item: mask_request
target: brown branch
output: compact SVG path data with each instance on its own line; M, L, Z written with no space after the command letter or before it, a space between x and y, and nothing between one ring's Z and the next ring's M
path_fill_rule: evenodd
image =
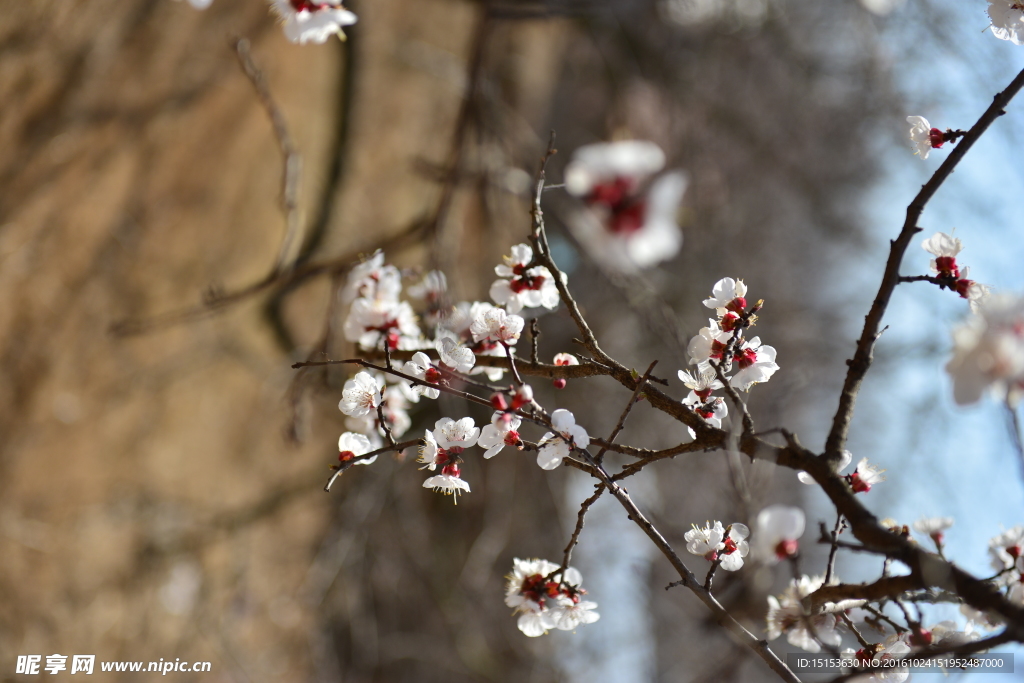
M630 412L637 401L640 394L648 380L654 368L658 361L654 360L650 365L636 386L631 396L606 442L602 445L600 450L595 457L596 462L601 463L606 452L612 445L616 437L624 427L625 422Z
M337 479L346 471L359 461L366 460L381 454L392 451L399 452L406 448L420 444L420 439L395 443L353 458L344 462L340 465L336 466L331 466L336 470L324 488L324 492L330 492L331 488Z
M563 552L563 560L561 566L561 570L568 569L571 558L571 554L573 549L577 543L585 523L585 517L590 508L600 497L606 491L604 484L598 484L593 495L583 501L578 513L576 526L566 547Z
M879 601L885 599L894 599L908 591L920 589L925 587L924 583L919 576L911 575L884 577L870 584L846 584L824 585L809 595L807 599L815 612L826 603L838 603L849 600Z
M881 322L893 292L899 281L899 271L903 258L913 236L921 231L917 223L927 204L974 144L996 119L1005 113L1004 108L1024 85L1024 70L1022 70L1005 90L995 96L991 105L952 151L908 206L904 225L897 239L891 242L890 253L879 289L869 311L853 358L848 363L849 367L825 448L825 457L832 464L838 463L847 438L858 393L864 378L872 363L874 344L880 332Z

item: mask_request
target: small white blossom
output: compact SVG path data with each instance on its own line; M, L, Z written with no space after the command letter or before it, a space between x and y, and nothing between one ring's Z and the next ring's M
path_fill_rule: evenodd
M346 284L339 294L342 303L348 304L357 298L376 299L397 302L402 288L400 271L394 265L385 265L385 255L381 250L377 250L371 257L360 263L353 266L349 273Z
M355 417L361 417L375 410L381 403L380 387L384 385L366 372L360 372L352 379L347 381L343 389L342 398L339 404L339 408L344 414Z
M472 418L466 417L457 421L446 417L436 421L433 434L440 448L447 450L454 448L466 449L476 444L480 434L480 429L475 427L475 423Z
M443 364L456 371L467 375L473 368L476 362L476 358L472 350L460 345L450 337L441 337L436 340L435 347Z
M542 307L552 310L558 306L559 294L554 278L548 269L543 266L526 267L533 261L533 251L527 244L520 244L512 247L510 256L505 257L505 264L496 266L495 271L500 278L493 283L490 289L490 296L496 303L505 305L509 313L517 313L524 308Z
M1001 572L1014 566L1016 562L1024 553L1024 526L1018 525L1001 533L989 541L989 552L992 567L997 571Z
M569 410L557 409L551 415L552 426L556 433L549 432L545 434L539 442L540 448L537 459L538 465L544 470L552 470L558 467L564 458L570 454L570 442L577 448L584 449L588 447L590 441L588 433L583 427L576 424L573 414Z
M930 261L930 270L937 275L959 277L959 271L955 258L964 247L961 240L945 233L937 232L936 234L922 242L922 249L936 257Z
M361 465L368 465L373 463L377 459L377 455L364 459L355 459L358 457L374 450L369 440L365 435L351 432L344 432L339 439L339 461L343 463L354 459L354 464Z
M522 560L518 558L514 559L513 573L507 577L505 603L520 615L517 621L518 628L528 637L537 637L552 629L575 630L578 626L596 622L599 618L594 602L582 600L582 596L586 593L581 587L582 577L579 571L571 567L558 574L559 565L542 559Z
M711 392L724 386L721 381L717 379L716 371L708 364L698 366L697 371L692 374L685 370L679 370L677 374L679 378L684 384L688 388L699 397L706 400Z
M683 400L683 404L692 408L694 412L702 418L711 426L717 428L721 428L723 419L728 415L728 407L725 401L720 397L713 397L707 400L702 400L695 391L691 391L689 395Z
M847 476L847 480L855 493L865 493L870 491L875 484L885 481L883 474L884 470L870 464L867 458L862 458L858 463L853 473Z
M1017 0L989 0L988 12L991 22L991 29L994 36L1002 40L1006 40L1018 45L1024 45L1024 6Z
M703 529L695 526L683 535L687 543L687 550L695 555L699 555L711 562L719 561L721 568L727 571L735 571L741 568L743 564L743 559L748 553L748 544L745 539L749 536L749 530L745 525L737 523L731 524L727 530L719 520L712 525L710 523Z
M439 301L447 291L447 279L443 272L436 270L431 270L425 274L422 280L418 283L408 288L408 294L413 297L419 299L424 299L429 303L435 303Z
M689 363L697 365L705 363L710 359L721 360L724 351L733 333L723 331L717 321L709 320L709 326L701 329L699 333L690 340L687 350L690 359Z
M391 349L414 349L419 346L421 333L414 312L408 302L383 299L358 298L353 302L343 327L345 338L349 341L356 342L364 349L380 349L382 339L386 339Z
M554 356L553 363L557 366L572 366L579 365L579 360L574 355L567 353L559 353Z
M460 470L457 464L449 464L442 469L441 474L430 477L422 483L424 488L431 488L444 494L453 496L453 501L457 504L458 495L463 492L470 492L470 488L469 484L460 478Z
M486 449L484 456L486 460L494 456L502 450L505 445L516 446L521 443L520 437L517 431L521 423L521 418L511 413L497 410L493 415L491 424L484 426L477 443L481 447Z
M775 348L762 344L757 336L750 340L742 342L734 355L735 363L740 369L730 380L731 384L739 390L748 391L755 384L767 382L780 367L775 361L777 354Z
M513 345L517 342L525 323L524 319L517 315L509 314L504 310L497 307L484 311L477 317L473 321L470 328L474 341L488 340Z
M764 562L772 564L795 555L798 551L798 540L805 533L806 516L800 508L782 505L772 505L763 509L757 516L753 538L753 549L755 557Z
M293 43L304 44L308 42L323 43L335 35L344 36L342 28L357 22L357 16L342 7L340 3L329 0L319 2L307 0L272 0L272 6L283 22L283 26L286 37Z
M910 136L915 148L915 154L920 156L922 160L927 159L932 148L942 147L942 133L937 129L932 127L925 117L917 116L908 116L906 120L911 124Z
M729 277L719 280L713 287L712 297L703 301L704 306L715 309L719 316L723 316L730 312L741 314L745 311L747 304L745 297L747 292L747 287L743 281Z
M428 356L422 352L418 352L413 355L412 359L404 364L401 371L416 379L434 384L440 380L440 374L432 365ZM410 395L417 396L421 395L431 399L436 399L439 395L439 389L433 387L416 384L409 387Z

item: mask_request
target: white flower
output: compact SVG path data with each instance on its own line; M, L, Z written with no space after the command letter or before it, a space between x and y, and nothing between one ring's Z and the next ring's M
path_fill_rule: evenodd
M538 465L544 470L552 470L558 467L564 458L568 456L571 451L570 442L577 448L584 449L588 447L590 441L588 433L583 427L576 424L574 416L570 411L563 409L557 409L551 415L552 426L556 433L549 432L545 434L539 442L540 448L537 459Z
M1018 0L989 0L988 13L991 20L992 35L1002 40L1006 40L1018 45L1024 45L1024 8Z
M959 269L956 263L956 257L964 247L961 240L941 232L937 233L922 243L923 249L936 257L930 261L930 270L937 275L947 277L959 277Z
M713 525L709 522L706 527L700 528L695 525L683 535L687 543L686 548L690 553L704 557L710 561L717 559L717 552L722 546L722 542L725 536L725 529L720 521L716 521ZM710 557L713 553L715 557Z
M744 558L748 553L748 545L746 539L749 535L749 530L745 525L737 523L732 524L728 529L724 528L721 522L717 521L712 526L709 522L707 527L702 529L694 525L692 529L683 535L687 543L687 550L695 555L699 555L712 562L719 561L721 568L727 571L735 571L742 567Z
M394 266L384 264L385 256L381 250L377 250L371 257L360 263L353 266L349 273L346 284L339 294L342 303L348 304L357 298L378 299L397 302L402 288L400 271Z
M929 536L938 545L943 544L944 531L952 526L954 522L953 517L934 517L930 518L923 518L913 523L913 529L917 532Z
M703 301L704 306L715 309L719 316L723 316L730 312L740 314L744 313L747 305L746 299L747 287L743 281L729 277L719 280L713 287L712 297Z
M950 620L945 620L930 627L931 645L943 648L949 648L962 646L980 639L980 635L974 628L973 623L969 621L963 630L959 629L956 623Z
M355 417L361 417L375 410L381 403L380 387L383 386L383 380L379 382L367 372L360 372L352 379L347 381L344 386L342 398L339 404L339 408L344 414Z
M890 681L894 683L902 683L909 678L909 671L907 667L898 667L883 664L885 661L902 659L912 651L900 635L894 634L887 638L883 644L876 645L877 651L871 655L862 651L855 653L851 650L847 650L844 654L850 654L860 658L863 666L873 665L884 667L872 673L854 677L850 680L859 683L875 683L883 681Z
M791 581L790 585L779 598L768 596L767 631L767 640L773 640L785 633L790 644L813 653L819 652L821 647L807 626L810 623L821 642L837 648L841 643L841 634L837 632L838 618L833 614L820 614L813 617L804 616L801 600L823 585L823 577L803 577Z
M690 340L687 350L690 359L689 364L697 364L704 363L710 359L721 360L724 351L733 333L722 330L717 321L709 320L709 326L701 329L699 333Z
M466 417L456 421L450 418L444 417L436 422L433 434L440 448L450 450L454 448L465 449L475 445L480 435L480 429L475 427L474 419Z
M420 446L419 453L418 462L424 465L419 469L427 469L431 471L435 470L438 464L442 464L447 462L447 454L441 454L440 458L438 457L441 452L434 436L431 431L426 430L422 445Z
M579 360L574 355L566 353L559 353L554 356L553 363L557 366L572 366L579 365Z
M679 378L684 384L688 388L702 400L706 400L710 396L711 392L724 386L717 378L716 371L708 364L698 366L697 371L692 374L684 369L677 372Z
M204 10L208 8L212 2L212 0L189 0L189 4L194 8L198 10Z
M754 555L762 561L771 564L798 554L798 540L804 534L806 521L805 515L800 508L782 505L773 505L765 508L758 514L753 537Z
M505 264L496 266L495 271L502 279L495 280L490 289L490 296L496 303L505 305L509 313L517 313L524 308L544 307L550 310L556 309L559 302L559 294L554 278L548 269L543 266L526 267L533 261L533 251L527 244L520 244L512 247L511 255L504 258Z
M650 266L673 257L682 245L682 234L676 222L675 215L687 183L684 175L678 172L668 173L654 180L645 192L642 187L648 178L664 166L664 153L653 143L641 141L624 141L589 145L578 149L566 169L565 178L567 191L583 200L588 210L573 217L570 224L581 244L604 266L629 272Z
M776 351L772 346L762 345L758 337L741 343L735 354L735 362L740 369L729 381L739 390L748 391L754 384L766 382L780 367L775 363Z
M989 551L992 567L997 571L1001 572L1012 567L1024 551L1024 526L1019 525L1001 533L989 541Z
M440 491L446 495L452 495L456 505L458 496L463 491L470 492L470 488L469 484L460 478L460 468L455 464L449 464L442 469L441 474L430 477L422 483L424 488L432 488L436 491Z
M571 598L561 597L556 600L556 605L551 608L551 618L554 624L554 628L570 631L574 630L580 625L593 623L599 620L600 615L594 611L597 607L597 603L590 601L582 601L574 602Z
M437 339L450 338L455 342L463 342L471 344L470 348L475 355L505 356L505 349L496 341L485 338L480 340L474 340L471 328L472 322L488 311L496 309L492 304L485 302L459 302L443 319L442 325L438 327L435 335ZM503 367L491 367L479 366L473 368L469 374L485 373L491 382L501 381L504 371Z
M482 311L473 321L470 328L474 341L488 340L513 345L517 342L525 323L524 319L518 315L508 314L505 310L497 308Z
M835 470L837 473L840 472L848 466L852 461L853 454L847 450L842 450L839 463ZM798 480L802 483L809 485L814 485L816 482L807 472L801 471L797 473Z
M317 2L306 0L272 0L272 6L283 21L285 35L291 42L303 44L308 42L323 43L335 35L344 36L342 27L356 23L357 17L351 12L341 7L340 3L329 0Z
M480 447L487 449L484 455L485 459L493 457L507 445L516 446L521 443L520 437L517 431L521 423L521 418L513 414L502 411L496 411L492 417L492 423L483 427L477 443Z
M343 463L352 460L373 450L372 446L368 438L362 434L350 432L344 432L339 439L339 461ZM367 465L371 464L379 457L375 455L369 458L356 460L353 464L362 465Z
M436 340L435 347L443 364L456 371L467 375L473 368L476 362L476 357L472 350L460 345L453 339L449 337L441 337Z
M728 414L728 407L724 400L720 397L713 397L708 400L702 400L695 391L691 391L689 395L683 400L682 404L692 407L693 411L702 418L711 426L717 428L721 428L722 421Z
M955 401L961 405L976 402L987 387L994 386L1001 394L1016 393L1024 384L1024 298L1004 294L987 296L979 304L977 313L971 315L967 321L953 330L954 353L946 368L953 380Z
M867 458L862 458L858 463L853 473L846 477L854 493L869 492L873 485L885 481L885 478L882 473L886 470L879 469L877 466L870 465Z
M434 384L440 380L440 374L432 365L428 356L422 352L416 352L410 361L405 363L401 371L416 379ZM410 396L416 396L417 401L419 394L435 400L439 395L439 389L418 384L409 387Z
M931 127L930 123L924 117L918 116L908 116L906 120L911 124L910 137L915 147L915 154L920 156L922 160L927 159L931 149L941 147L943 143L942 137L942 133L939 129Z
M420 330L416 322L415 314L408 302L401 302L380 298L358 298L353 302L343 328L345 338L349 341L357 342L363 349L376 349L380 347L382 339L386 338L391 349L413 349L419 346Z

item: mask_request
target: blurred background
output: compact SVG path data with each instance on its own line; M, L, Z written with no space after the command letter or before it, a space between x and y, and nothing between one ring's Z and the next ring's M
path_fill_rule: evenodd
M691 180L679 217L686 241L677 258L635 280L602 273L561 224L573 205L559 190L544 196L553 250L605 350L641 372L653 358L678 397L686 344L710 313L700 303L720 277L741 277L766 305L755 333L778 350L780 372L749 395L758 429L786 426L820 449L854 339L908 202L946 152L921 162L911 154L905 116L924 115L937 127L968 128L1024 61L1022 49L986 35L985 3L879 0L809 3L796 0L619 0L473 3L460 0L360 0L347 42L293 46L259 0L217 0L203 13L175 0L32 1L4 8L0 26L0 553L0 680L13 680L17 654L96 654L98 660L211 660L210 674L170 674L180 680L397 682L510 681L664 682L772 680L763 663L731 640L684 589L662 590L675 576L611 500L594 507L574 558L603 619L585 629L527 640L501 599L513 557L559 558L591 483L576 471L543 472L527 453L471 462L463 469L474 490L458 504L425 490L413 463L390 457L342 477L329 495L322 492L345 420L336 407L347 370L293 371L293 361L353 353L338 331L346 311L333 303L349 263L383 245L391 262L407 269L443 268L456 300L485 299L495 263L528 234L528 188L552 128L559 135L548 178L556 184L573 148L593 141L636 138L656 141ZM889 481L870 493L872 509L908 524L923 514L957 516L948 551L962 565L984 575L986 539L1023 520L1020 472L998 404L955 410L942 371L950 326L967 308L956 296L914 283L897 292L877 367L860 400L850 449L888 467ZM975 150L925 214L926 235L958 227L973 278L1004 289L1024 289L1019 151L1023 104L1017 102ZM834 521L822 495L769 467L742 467L748 494L737 488L723 454L707 453L661 462L633 480L629 490L677 549L693 522L747 522L769 502L802 504L812 520ZM273 271L285 232L280 185L283 161L269 120L231 45L246 38L301 157L300 230L284 273ZM630 395L610 380L574 380L560 394L535 381L542 405L568 407L592 434L607 435ZM785 584L784 572L750 570L716 577L716 592L740 621L761 635L768 593ZM640 406L619 441L653 449L677 444L685 430ZM443 415L487 421L487 411L444 397L415 407L413 436ZM573 349L574 328L563 308L542 318L541 357ZM880 562L839 560L846 580L877 578ZM824 554L807 539L803 571L819 574ZM914 245L903 272L926 273L928 256Z

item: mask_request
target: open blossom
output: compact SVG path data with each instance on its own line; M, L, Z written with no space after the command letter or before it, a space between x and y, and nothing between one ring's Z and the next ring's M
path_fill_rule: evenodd
M703 301L704 306L715 309L720 317L730 312L737 314L744 314L747 304L746 297L747 287L743 281L729 277L719 280L713 287L712 297Z
M351 464L366 465L371 464L379 457L375 455L369 458L361 459L356 458L373 450L371 443L365 435L351 432L344 432L339 439L339 461L343 464L349 461L355 461Z
M422 280L418 283L408 288L408 294L413 297L419 299L423 299L430 303L438 303L447 291L447 278L443 272L436 270L431 270L425 274Z
M855 493L865 493L870 491L875 484L885 481L883 473L885 470L880 469L876 466L870 465L867 458L862 458L858 463L853 473L845 477L847 481Z
M454 340L449 337L441 337L435 341L435 347L443 364L457 372L468 374L473 368L476 362L476 357L472 350L466 347L460 345Z
M473 338L472 323L486 312L497 308L488 302L463 302L459 303L446 314L436 329L435 334L436 339L450 338L453 342L463 343L477 356L505 356L505 350L498 342L485 337L478 340ZM482 373L486 374L490 381L500 381L505 371L502 367L475 366L469 373L473 375Z
M473 321L470 328L474 341L488 340L512 345L516 344L525 323L524 319L518 315L508 314L505 310L498 308L491 308L480 313Z
M997 571L1001 572L1014 566L1017 561L1024 553L1024 526L1016 526L990 539L989 544L989 552L992 567Z
M394 265L385 265L385 256L382 250L377 250L372 256L352 267L348 276L345 287L341 289L339 295L342 303L348 304L357 298L378 299L397 302L402 288L400 271Z
M496 303L505 305L509 313L517 313L524 308L542 307L553 310L559 305L559 294L554 278L548 269L543 266L527 267L533 261L533 252L530 246L523 244L512 246L511 256L505 256L505 264L496 266L495 271L500 278L493 283L490 289L490 296Z
M1002 40L1006 40L1018 45L1024 45L1024 6L1017 0L989 0L988 12L991 22L991 29L994 36Z
M715 370L708 365L700 365L694 373L683 370L678 371L678 377L684 384L688 388L702 401L707 401L711 394L715 389L724 388L722 382L718 380Z
M1024 385L1024 298L1003 294L986 296L980 303L977 312L971 315L967 321L953 330L954 352L946 368L953 380L955 401L961 405L976 402L987 388L993 387L1002 395L1019 392Z
M465 449L471 447L476 444L480 434L480 429L475 427L475 423L472 418L466 417L457 421L446 417L436 421L433 434L440 448L450 450L454 448Z
M551 415L551 422L555 433L549 432L545 434L539 442L540 448L537 459L538 465L544 470L552 470L558 467L564 458L571 453L570 443L577 448L586 449L589 445L590 439L586 430L581 426L576 424L574 416L570 411L563 409L557 409Z
M852 461L853 454L847 450L843 450L841 453L840 460L834 472L840 472L848 466ZM807 472L801 471L797 473L798 481L807 485L814 485L816 482Z
M932 518L923 518L913 523L912 527L916 532L927 535L934 541L937 546L942 546L944 538L944 531L952 526L954 522L953 518L949 517L934 517Z
M352 379L347 381L343 389L342 398L339 404L339 408L344 414L355 417L360 417L376 409L381 404L381 396L380 389L383 385L383 378L379 381L366 372L360 372Z
M722 421L728 414L728 407L723 398L717 397L713 397L708 400L702 400L695 391L691 391L689 395L683 400L683 404L692 408L695 413L701 417L711 426L717 428L721 428Z
M762 510L757 516L753 539L754 556L766 563L772 564L796 555L799 549L798 540L804 534L806 521L805 515L800 508L783 505L771 505Z
M340 2L329 0L320 1L312 0L272 0L272 6L282 20L285 35L291 42L303 44L308 42L323 43L336 34L343 37L343 27L356 23L357 16L342 7Z
M559 573L560 565L541 559L523 560L515 557L512 575L507 576L505 603L519 614L517 626L526 636L535 637L545 634L549 629L574 630L580 625L596 622L599 618L596 603L581 599L587 593L581 586L583 577L577 569L570 567Z
M441 373L432 365L428 356L422 352L418 352L413 355L412 359L404 364L402 371L406 374L419 380L433 384L437 384L441 378ZM410 395L417 397L421 395L434 400L440 395L437 388L417 384L409 388Z
M470 492L470 485L460 478L461 472L458 464L450 463L442 468L441 474L430 477L422 483L424 488L432 488L445 494L453 496L453 501L457 504L458 495L462 492Z
M730 380L731 384L740 390L747 391L755 384L765 382L780 368L775 361L777 354L773 346L762 345L758 336L752 339L741 343L734 355L734 360L739 370Z
M936 234L922 242L922 249L936 257L930 261L930 270L938 276L958 278L960 274L956 257L964 247L961 240L945 233L937 232Z
M793 579L787 589L777 598L773 596L768 596L767 631L767 640L773 640L784 634L791 645L813 653L819 652L821 648L808 625L813 626L813 632L822 643L837 648L842 640L841 635L837 630L839 619L835 614L821 614L811 617L803 615L802 599L821 587L824 581L823 577L809 577L805 575L798 579Z
M687 184L684 175L677 172L667 173L649 183L649 187L644 187L648 179L663 168L666 156L655 143L643 141L621 141L588 145L577 149L565 172L566 189L571 194L582 199L588 210L575 216L570 223L580 242L594 258L608 267L625 271L648 267L673 257L682 245L682 234L674 217Z
M722 569L729 571L735 571L742 567L744 558L748 553L748 544L745 539L749 536L749 530L745 525L737 523L732 524L726 530L720 521L716 521L713 525L709 523L705 528L700 528L695 525L691 530L685 533L684 537L687 542L687 550L695 555L699 555L711 562L719 561Z
M692 338L688 344L687 352L690 357L690 364L700 364L711 359L720 360L733 333L722 330L717 321L709 320L709 326L702 328L698 334Z
M485 459L493 457L506 446L517 447L522 443L518 431L521 422L521 418L511 413L497 410L493 415L491 424L484 426L477 443L481 447L487 449L484 455Z
M358 298L353 302L343 327L344 336L348 341L357 342L363 349L377 349L381 347L382 340L386 339L390 349L413 349L418 347L421 334L414 312L408 302L391 300L386 298Z
M927 159L932 148L940 148L943 144L943 134L941 130L932 127L924 117L918 116L908 116L906 120L911 124L910 136L915 148L915 154L919 155L922 159Z

